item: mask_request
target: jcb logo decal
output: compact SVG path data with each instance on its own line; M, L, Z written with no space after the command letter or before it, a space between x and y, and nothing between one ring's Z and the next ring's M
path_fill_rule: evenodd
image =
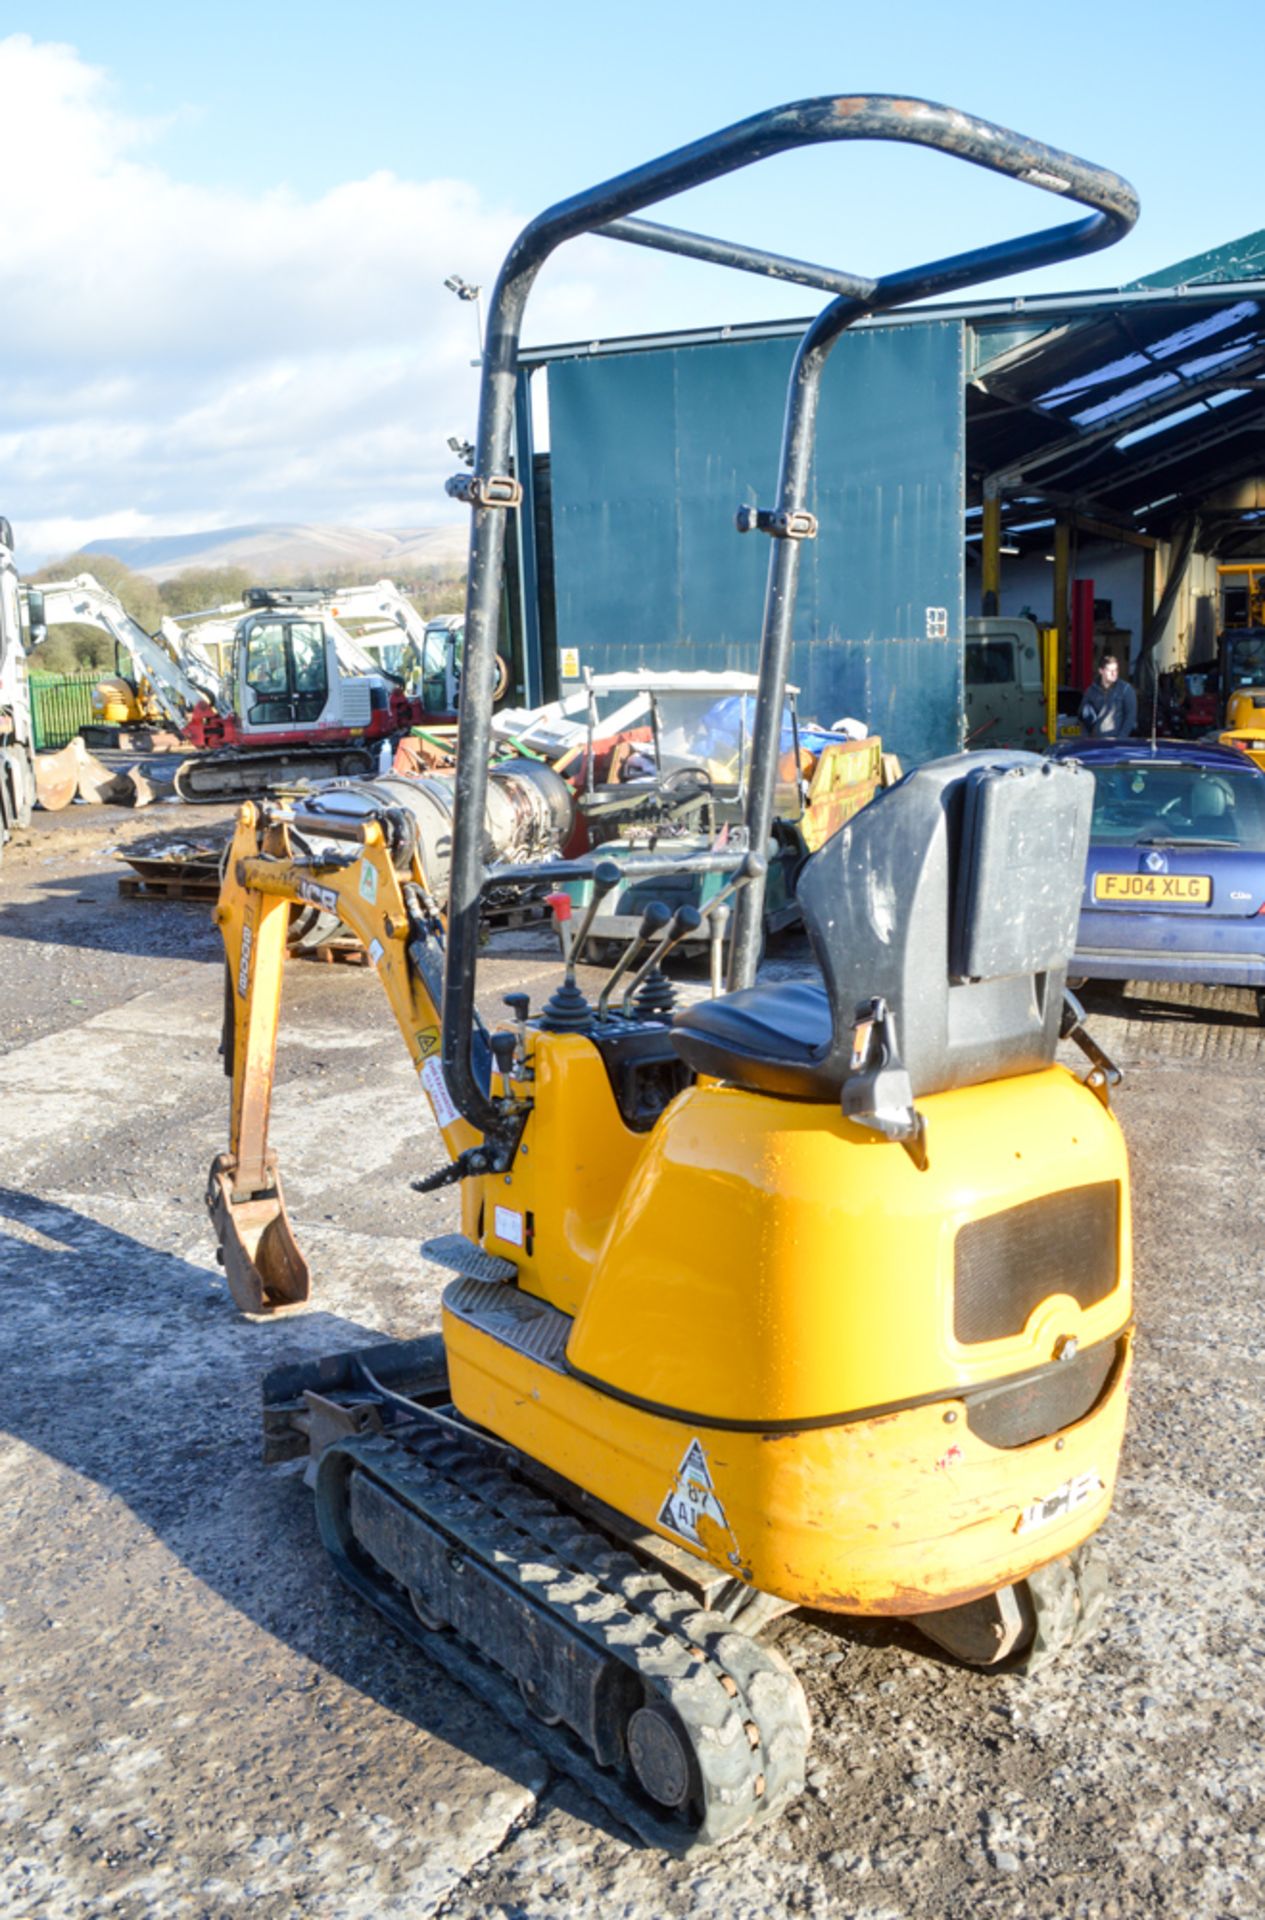
M335 890L310 881L300 881L298 891L301 898L330 912L336 912L338 908L338 896Z

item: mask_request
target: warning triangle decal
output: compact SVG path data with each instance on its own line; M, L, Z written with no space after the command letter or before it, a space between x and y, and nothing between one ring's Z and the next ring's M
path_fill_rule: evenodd
M696 1437L688 1447L677 1471L676 1480L659 1513L659 1523L695 1545L701 1545L697 1523L704 1514L721 1530L729 1532L728 1523L715 1492L706 1454Z

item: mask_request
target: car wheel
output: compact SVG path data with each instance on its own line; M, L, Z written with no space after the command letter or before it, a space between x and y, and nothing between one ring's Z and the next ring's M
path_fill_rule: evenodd
M1265 989L1256 989L1255 996L1258 1021L1259 1019L1265 1025Z

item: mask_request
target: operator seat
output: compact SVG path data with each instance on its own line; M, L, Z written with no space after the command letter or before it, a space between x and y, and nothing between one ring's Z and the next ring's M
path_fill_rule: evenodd
M1074 948L1089 838L1094 776L1075 762L1054 762L1023 752L965 753L926 764L880 794L803 864L796 891L823 983L777 983L746 989L678 1011L672 1026L675 1049L696 1071L742 1087L791 1099L836 1102L853 1067L854 1030L860 1011L879 998L886 1003L914 1096L1041 1069L1051 1062L1058 1042L1067 962Z

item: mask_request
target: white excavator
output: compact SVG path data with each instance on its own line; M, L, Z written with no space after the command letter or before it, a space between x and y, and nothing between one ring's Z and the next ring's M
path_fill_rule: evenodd
M0 859L14 828L28 826L35 800L34 737L22 634L20 586L13 555L14 538L9 521L0 516Z
M218 704L226 695L222 678L195 638L167 619L152 636L128 612L116 595L86 572L67 580L22 588L32 646L40 643L49 628L66 624L94 626L109 635L128 664L113 674L105 674L93 691L94 722L84 733L88 745L109 746L120 744L120 734L129 728L163 727L179 734L202 701Z
M352 638L361 655L355 670L376 669L399 681L409 693L420 697L427 716L439 724L456 718L465 620L462 611L424 618L392 580L384 579L370 585L325 589L252 589L240 600L196 613L175 616L175 624L195 635L201 647L223 677L231 673L233 639L243 616L263 605L282 602L321 611L335 620ZM498 655L496 699L504 689L509 675L504 661Z
M390 581L344 591L251 587L238 603L164 621L157 635L148 635L109 590L85 575L26 591L33 638L58 623L92 624L110 634L127 659L127 670L103 679L94 693L93 744L118 745L127 727L164 725L199 750L178 769L175 788L184 799L208 802L250 797L280 782L362 776L382 771L384 750L412 725L455 720L459 685L460 630L445 628L438 669L427 676L426 663L437 651L426 624ZM364 624L371 634L404 634L403 645L415 650L421 693L410 695L402 675L381 664L342 625L342 617Z

